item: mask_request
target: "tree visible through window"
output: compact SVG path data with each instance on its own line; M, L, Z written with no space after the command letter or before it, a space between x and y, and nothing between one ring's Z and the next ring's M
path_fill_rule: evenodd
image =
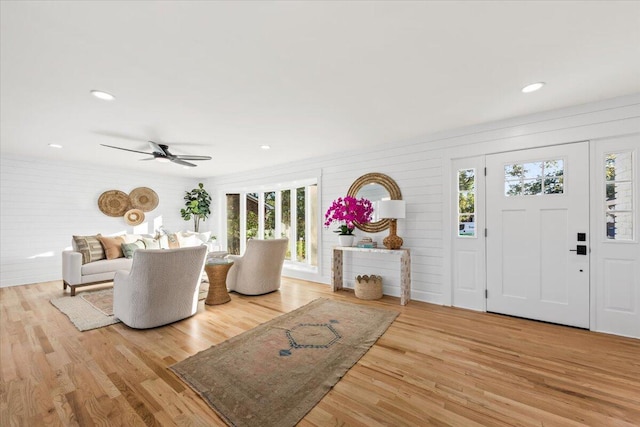
M458 171L458 236L462 236L475 237L475 196L476 192L475 187L475 169L463 169Z
M633 218L634 214L633 205L633 153L629 152L623 152L621 153L610 153L605 156L605 201L606 235L607 239L616 240L633 240Z
M242 249L240 243L243 238L247 240L252 238L271 239L278 237L284 237L289 239L289 245L285 256L286 260L311 266L317 266L318 258L318 217L317 184L313 183L305 186L294 186L279 190L233 194L227 194L227 249L229 253L239 254ZM245 200L244 207L241 208L241 200ZM244 230L239 226L244 223Z
M505 196L541 195L542 194L561 194L564 190L564 162L560 159L536 162L506 165L504 168Z

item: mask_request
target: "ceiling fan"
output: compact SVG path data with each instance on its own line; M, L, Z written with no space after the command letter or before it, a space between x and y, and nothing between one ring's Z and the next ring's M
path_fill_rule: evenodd
M175 155L170 152L168 145L155 143L157 142L148 141L152 151L151 153L114 146L103 144L99 144L110 148L150 155L154 157L141 159L139 160L157 160L161 162L171 162L189 167L196 167L197 165L187 161L211 160L212 156L182 155Z

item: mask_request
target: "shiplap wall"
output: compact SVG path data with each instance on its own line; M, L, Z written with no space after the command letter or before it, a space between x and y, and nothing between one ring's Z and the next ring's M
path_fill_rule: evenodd
M452 220L451 177L450 164L453 159L498 152L558 144L631 133L640 131L640 95L636 94L614 99L454 130L426 137L421 141L372 148L367 151L327 157L210 179L208 183L214 190L221 208L225 192L258 190L262 185L318 176L322 216L334 199L345 195L352 182L363 174L377 172L389 175L397 182L406 201L407 217L398 221L398 235L404 239L404 247L411 249L412 265L412 299L447 305L452 304L451 285L451 228L458 226ZM397 258L373 254L345 253L345 286L352 287L357 274L377 274L383 276L385 294L399 296L400 270ZM332 247L337 244L337 238L331 229L321 228L319 270L315 278L286 268L284 274L329 284L331 277ZM369 234L380 244L387 233ZM217 222L217 230L223 230L223 222ZM220 211L216 217L224 219L224 212ZM357 230L358 238L366 233Z
M228 192L256 190L262 185L317 177L319 187L321 216L335 198L345 195L352 182L361 175L372 172L384 173L396 180L407 203L407 218L398 221L398 233L412 253L412 299L442 304L451 304L451 252L450 229L455 226L451 219L451 159L511 150L627 134L640 131L640 94L625 97L450 131L399 144L372 148L364 152L353 152L203 180L214 199L214 215L203 227L219 235L224 229L224 193ZM184 190L193 188L197 182L190 179L157 180L154 176L79 165L67 165L3 157L1 164L1 267L0 284L4 286L60 279L60 251L69 245L71 234L115 233L123 230L132 231L121 219L106 217L96 208L97 199L104 190L119 189L127 192L138 186L149 186L159 193L161 204L152 215L163 214L168 229L192 228L178 216ZM396 259L375 254L345 254L345 277L348 286L352 286L356 274L379 274L384 277L386 294L399 295L400 270ZM313 276L286 270L286 274L330 284L332 248L338 241L332 230L321 227L319 273ZM380 243L387 232L371 235ZM52 252L52 257L31 257Z
M168 179L134 171L88 165L51 162L39 159L27 159L3 156L0 162L0 243L0 287L56 280L62 280L61 251L70 246L72 235L90 235L98 233L109 235L124 232L133 232L133 227L127 225L123 219L106 216L98 209L97 200L104 191L115 189L128 193L136 187L149 187L159 195L159 206L146 214L146 222L136 227L136 232L154 232L154 221L162 221L168 230L193 229L192 222L186 222L181 219L179 211L183 204L184 192L197 186L197 180L172 177ZM205 223L200 227L207 229Z

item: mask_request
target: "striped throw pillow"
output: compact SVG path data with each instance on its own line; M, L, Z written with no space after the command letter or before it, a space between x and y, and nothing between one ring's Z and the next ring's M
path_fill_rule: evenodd
M95 236L73 236L73 239L78 250L82 255L82 264L86 264L92 262L100 260L107 258L106 257L103 246L98 238L99 234Z

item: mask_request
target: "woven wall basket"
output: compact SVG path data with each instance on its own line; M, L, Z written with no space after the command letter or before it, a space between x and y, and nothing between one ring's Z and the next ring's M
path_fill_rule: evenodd
M153 190L149 188L145 187L138 187L131 191L129 195L131 202L131 207L142 210L144 212L148 212L155 209L158 206L159 200L157 193Z
M129 196L124 192L117 190L109 190L101 194L98 200L98 208L105 214L112 217L122 217L131 207Z
M367 275L361 276L356 276L355 289L355 293L356 297L366 300L372 300L379 299L383 296L382 287L382 277L374 275L368 276Z

